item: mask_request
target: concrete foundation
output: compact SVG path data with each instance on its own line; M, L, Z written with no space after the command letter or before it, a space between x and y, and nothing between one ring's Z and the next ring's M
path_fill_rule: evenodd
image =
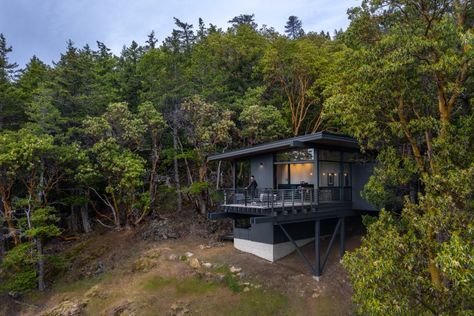
M292 253L296 249L291 241L274 244L263 243L245 239L234 238L234 247L239 250L250 253L259 257L267 260L273 262L286 256ZM315 240L312 238L307 238L305 239L297 240L296 243L299 247L303 246Z

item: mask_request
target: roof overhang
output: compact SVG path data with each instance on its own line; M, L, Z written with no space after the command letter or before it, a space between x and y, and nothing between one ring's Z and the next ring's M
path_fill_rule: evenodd
M351 137L323 132L319 132L317 133L304 135L291 138L258 145L242 149L236 150L214 155L208 157L208 161L231 160L241 159L268 153L273 153L286 150L315 146L345 148L355 150L360 149L357 140Z

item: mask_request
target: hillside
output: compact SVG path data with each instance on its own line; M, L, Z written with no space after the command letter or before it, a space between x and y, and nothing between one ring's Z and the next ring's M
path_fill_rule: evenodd
M67 260L67 266L44 293L35 292L20 298L6 298L7 304L2 306L1 315L209 315L351 315L351 289L346 280L346 275L339 263L335 252L331 258L328 267L320 281L315 281L296 253L273 264L249 254L234 249L232 243L216 241L216 235L205 236L209 226L204 220L195 224L189 224L188 229L178 231L179 239L165 239L158 235L150 235L150 226L139 229L80 236L80 240L55 243L49 251L61 251ZM358 244L360 238L355 234L348 242L349 249ZM304 251L312 252L310 244Z

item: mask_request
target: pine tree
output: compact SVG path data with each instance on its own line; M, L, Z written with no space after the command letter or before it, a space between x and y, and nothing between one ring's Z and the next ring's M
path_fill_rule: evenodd
M148 50L149 49L155 49L158 41L155 36L155 32L154 31L150 31L152 32L148 35L148 38L146 42L147 44L145 48Z
M294 16L290 16L285 26L285 32L290 39L295 39L300 37L304 35L304 31L302 28L302 23L300 19L298 17Z
M179 28L176 30L172 30L177 32L176 33L176 34L181 43L181 47L183 48L186 53L189 53L193 43L194 43L195 39L195 37L193 29L193 25L185 22L180 21L178 18L174 17L175 23L175 25Z
M2 33L0 33L0 130L3 129L7 122L5 122L8 117L14 109L15 100L16 96L15 90L13 84L13 80L15 79L17 64L15 63L10 63L8 59L8 54L12 51L12 47L7 45L6 39Z
M139 103L139 92L141 88L141 79L139 76L137 69L138 64L144 52L144 48L140 46L133 40L129 47L124 46L119 61L119 78L121 99L126 101L129 105L131 109L135 110Z
M236 28L241 25L247 25L254 29L255 29L259 26L258 25L254 20L255 15L254 14L248 15L250 14L242 14L238 16L237 16L227 22L230 23L231 23L233 28Z
M208 33L204 22L202 18L199 18L198 25L199 25L197 33L197 38L198 40L202 40L207 34Z

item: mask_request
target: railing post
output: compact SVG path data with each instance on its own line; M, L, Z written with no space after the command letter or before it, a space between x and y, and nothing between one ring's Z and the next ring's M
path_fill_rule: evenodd
M249 190L245 189L244 192L244 205L247 206L247 191Z
M294 189L291 190L292 196L292 210L294 213L294 193L295 193Z
M224 190L224 205L227 205L227 192L228 191Z
M285 201L284 196L284 192L286 191L282 190L280 191L281 193L281 198L282 208L284 212Z

